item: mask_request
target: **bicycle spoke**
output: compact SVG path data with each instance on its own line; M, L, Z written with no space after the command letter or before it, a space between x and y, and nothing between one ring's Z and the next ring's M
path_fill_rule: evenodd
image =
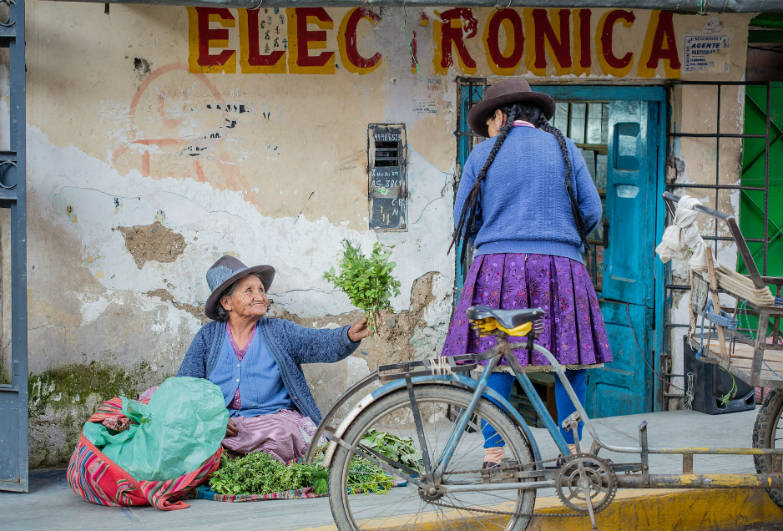
M458 438L452 438L453 422L446 414L451 410L463 410L470 402L471 393L446 386L413 386L415 400L410 400L409 389L405 388L382 399L367 408L355 421L343 437L348 447L342 446L337 450L330 472L330 501L335 519L341 529L372 529L380 527L410 530L423 528L442 529L468 528L475 529L497 529L496 523L509 530L523 528L529 518L520 515L532 512L535 492L531 490L510 489L453 493L440 490L435 483L424 481L421 489L410 481L406 487L393 488L386 494L341 494L356 488L351 486L351 464L357 453L349 450L370 433L389 432L406 441L419 456L417 463L406 464L424 473L425 455L433 465L447 449L450 441L457 440L443 478L443 486L481 484L490 477L481 473L484 440L481 430L483 421L496 429L506 443L506 456L524 465L532 461L531 449L511 420L489 401L481 400L476 410L476 416ZM474 508L497 507L506 504L505 513L493 510L492 524L486 524L486 514L477 513ZM389 456L392 462L411 457ZM362 486L360 491L384 490ZM373 476L381 482L382 476Z

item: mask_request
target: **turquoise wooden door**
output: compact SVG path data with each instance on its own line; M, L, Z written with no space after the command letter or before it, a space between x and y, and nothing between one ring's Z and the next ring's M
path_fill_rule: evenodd
M607 244L604 253L602 288L600 295L602 310L615 361L589 373L588 404L592 416L603 416L650 411L653 404L653 376L648 367L655 367L651 334L654 306L654 259L657 167L657 104L645 101L611 101L609 108L609 133L605 214L609 222Z
M666 93L658 87L600 87L536 86L536 90L545 91L555 98L558 107L553 123L574 141L582 152L604 203L604 220L590 236L591 250L584 258L598 294L614 360L602 368L589 371L587 409L590 415L596 417L628 414L649 411L657 407L655 380L651 369L657 366L656 346L662 342L659 310L662 304L662 268L654 256L654 247L661 230L657 223L660 195L663 190L663 165L664 149L661 111ZM464 134L459 152L460 164L466 159L471 138ZM461 287L465 264L457 267L457 287ZM476 102L476 86L470 86L472 98ZM463 109L469 105L461 98Z

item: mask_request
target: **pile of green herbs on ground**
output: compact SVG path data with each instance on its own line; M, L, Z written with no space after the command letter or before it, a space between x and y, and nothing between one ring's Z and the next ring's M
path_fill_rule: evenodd
M415 449L411 438L402 438L390 433L371 429L362 439L361 443L364 447L422 473L421 453ZM349 494L372 493L386 493L393 485L393 479L377 465L371 461L354 456L350 462L349 469L347 490Z
M230 458L224 452L219 469L210 476L210 487L217 493L227 495L252 494L260 495L312 487L314 494L321 495L328 493L328 470L320 463L305 464L297 462L287 465L262 452L255 452L242 457ZM385 494L393 485L393 478L372 461L354 456L350 463L347 489L350 494L369 493ZM420 466L420 453L416 451L411 438L401 438L389 433L370 430L361 443L382 455L418 470ZM320 456L316 461L323 460L322 451Z
M210 476L210 486L215 492L227 495L250 494L267 494L312 487L316 494L324 494L328 491L327 484L327 470L321 465L311 464L293 463L288 466L264 452L254 452L245 456L233 459L229 457L224 452L219 469Z

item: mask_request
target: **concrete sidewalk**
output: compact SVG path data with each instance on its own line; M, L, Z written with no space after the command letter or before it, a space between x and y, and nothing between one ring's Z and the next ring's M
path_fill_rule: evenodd
M204 500L189 500L191 507L185 510L162 512L149 507L131 508L104 507L88 504L73 494L65 481L64 469L31 471L30 494L0 493L0 530L161 530L280 530L329 529L333 524L327 498L269 501L250 503L223 503ZM615 501L598 516L599 530L737 530L751 526L755 529L779 528L783 523L783 513L762 490L740 489L704 490L619 490ZM653 447L673 447L690 446L749 447L756 413L752 411L713 416L691 411L674 411L598 419L594 422L603 442L620 446L636 446L638 438L638 425L647 419L649 443ZM699 456L694 458L694 473L754 473L752 456ZM543 516L534 518L529 529L553 530L590 529L587 518ZM396 504L398 514L416 511L418 498L413 487L403 487L378 500ZM680 473L683 462L679 456L653 455L650 460L651 473ZM566 512L552 491L541 490L538 494L535 512L552 514ZM544 429L534 429L534 435L545 458L556 456L555 447ZM478 515L479 521L462 523L454 529L487 529L490 522ZM602 454L620 463L634 460L630 455Z

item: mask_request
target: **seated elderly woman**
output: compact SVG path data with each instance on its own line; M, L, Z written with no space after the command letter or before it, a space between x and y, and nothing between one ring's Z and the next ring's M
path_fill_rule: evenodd
M244 454L260 449L285 462L305 454L321 416L301 368L302 363L336 362L350 355L369 332L364 317L349 326L333 329L310 329L286 320L265 317L268 307L267 293L275 274L274 268L266 264L248 267L235 257L225 255L212 265L206 275L211 294L206 302L205 313L212 321L203 326L196 335L185 356L177 375L204 378L220 386L230 415L223 446L235 453Z

